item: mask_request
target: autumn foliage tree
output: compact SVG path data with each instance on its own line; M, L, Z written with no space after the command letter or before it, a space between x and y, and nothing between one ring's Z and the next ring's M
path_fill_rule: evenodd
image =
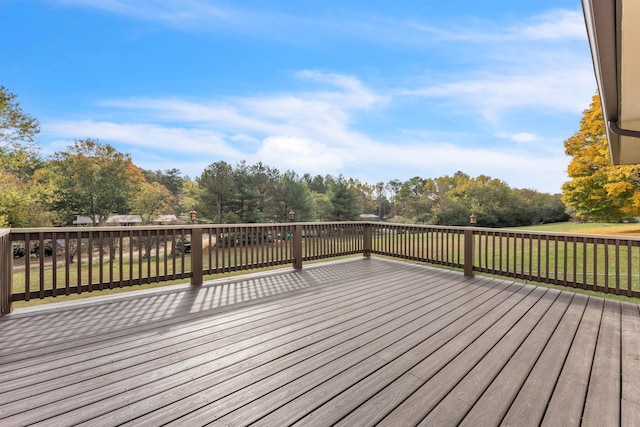
M150 224L156 216L160 215L173 213L173 205L175 204L174 195L163 185L157 182L142 182L134 193L130 203L131 212L140 215L144 224Z
M576 214L584 219L601 222L616 222L625 218L638 216L640 212L640 166L634 165L615 166L611 164L605 126L602 113L600 98L597 93L593 98L589 108L584 111L579 130L564 142L566 154L572 157L567 173L572 180L563 184L563 202L575 210Z
M26 227L49 223L46 215L39 202L39 195L33 191L37 189L32 183L32 176L34 172L41 164L34 138L39 131L39 125L37 120L22 110L17 100L17 95L0 85L0 227Z
M134 192L144 180L141 170L134 165L129 155L118 152L114 147L108 144L103 144L96 140L88 138L81 140L76 140L68 147L67 151L56 152L53 156L50 164L59 193L59 197L56 203L57 210L63 212L68 222L73 215L82 215L89 216L94 221L94 225L101 223L110 215L114 213L125 213L129 211Z

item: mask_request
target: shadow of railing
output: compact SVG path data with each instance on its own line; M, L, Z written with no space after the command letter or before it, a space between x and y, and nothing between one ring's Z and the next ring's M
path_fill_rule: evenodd
M352 277L363 275L369 263L336 262L329 265L311 267L302 271L293 270L258 273L245 278L219 280L197 287L186 285L180 285L171 289L135 292L108 297L99 297L18 310L10 316L0 319L0 340L5 343L0 351L0 357L14 359L26 359L43 351L54 353L70 348L81 349L83 345L91 343L91 351L96 351L101 341L107 342L114 337L130 335L130 340L135 341L145 334L167 334L175 327L191 322L196 329L198 323L218 314L274 300L274 307L281 305L283 297L333 285L337 286Z

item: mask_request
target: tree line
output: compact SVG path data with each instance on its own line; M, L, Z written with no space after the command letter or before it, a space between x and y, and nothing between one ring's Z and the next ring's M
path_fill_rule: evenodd
M250 164L244 161L233 165L223 161L214 161L201 174L193 179L183 175L178 169L146 170L135 165L128 154L117 151L112 145L90 138L76 140L65 149L43 159L35 138L39 131L38 121L21 109L14 94L0 85L0 227L62 226L71 224L76 215L89 216L97 225L113 214L138 214L147 224L158 214L174 214L186 220L191 210L196 210L199 221L215 223L252 223L288 221L292 212L296 221L342 221L357 220L360 214L376 214L383 220L440 225L469 225L470 214L476 215L478 225L492 227L516 226L561 221L568 219L561 197L527 189L514 189L503 181L484 175L472 177L462 172L436 178L415 177L405 181L395 180L371 184L343 176L299 174L290 170L283 172L262 163Z

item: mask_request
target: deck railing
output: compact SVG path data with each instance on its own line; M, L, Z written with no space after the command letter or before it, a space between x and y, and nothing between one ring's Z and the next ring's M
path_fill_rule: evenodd
M13 254L10 229L0 229L0 312L2 315L11 311L12 293L13 260Z
M481 228L393 224L377 222L324 222L310 223L211 225L187 224L171 226L49 228L0 230L0 301L2 313L10 312L13 301L60 296L149 283L188 279L195 285L201 285L206 275L290 264L299 269L305 261L357 254L386 256L460 269L468 276L478 272L631 296L640 297L640 238L532 232Z

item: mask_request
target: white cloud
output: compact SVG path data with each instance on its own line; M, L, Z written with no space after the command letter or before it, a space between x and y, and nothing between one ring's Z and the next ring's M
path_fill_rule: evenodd
M522 132L513 134L505 133L495 133L496 137L508 139L520 143L532 142L539 139L539 136L535 134L527 132Z
M508 28L501 32L493 30L483 33L475 33L467 45L474 48L470 55L476 56L475 65L462 71L442 73L431 72L422 76L417 76L415 81L423 82L397 89L395 94L441 100L448 110L461 114L478 114L493 125L499 126L505 114L513 113L517 109L535 108L539 111L554 112L580 113L588 103L596 87L582 17L577 11L555 10L533 18L522 24ZM582 44L576 45L575 40L581 40Z
M475 45L519 42L531 40L538 41L584 40L587 36L582 13L576 10L554 9L535 16L522 18L517 24L508 22L480 20L476 18L456 20L445 25L441 24L437 26L431 23L417 21L397 22L389 26L393 28L403 28L427 35L429 39L451 42L469 42ZM406 40L413 39L405 35Z
M594 76L587 67L577 66L565 69L554 69L526 74L489 74L473 78L465 77L460 81L447 82L417 89L401 89L396 92L398 95L415 96L439 99L446 103L446 108L453 112L466 115L476 113L492 124L499 125L505 113L514 113L514 109L536 108L541 111L579 113L584 109L593 93L595 86Z
M547 12L532 19L530 24L526 24L521 27L514 28L514 32L522 35L527 38L534 40L582 39L586 38L586 32L583 15L577 11L573 11L560 9Z
M371 182L396 178L405 180L413 176L439 176L461 170L471 175L486 174L505 180L515 186L526 186L531 174L542 177L534 184L541 190L557 192L562 181L566 162L561 153L544 153L541 149L514 146L491 148L466 147L448 142L461 139L459 133L400 132L388 142L355 129L352 124L354 114L369 111L375 106L389 106L385 102L388 98L369 88L352 76L304 71L296 76L331 85L333 90L321 89L294 94L241 97L197 102L193 100L145 98L107 101L101 104L109 108L110 115L126 117L129 123L93 120L45 122L42 126L43 133L56 139L94 137L113 144L130 153L141 167L152 169L178 167L186 174L196 177L209 164L216 160L262 162L282 170L292 169L300 173L337 174L341 173ZM482 84L468 85L458 83L431 89L430 95L457 97L461 94L471 94L479 100L488 96ZM498 132L496 136L518 142L532 142L540 136L527 132L514 133ZM515 90L516 84L503 88L496 81L492 88L505 98ZM532 96L539 89L525 88Z
M111 13L142 20L162 22L168 25L185 29L191 29L195 28L205 29L207 23L212 24L216 22L230 24L239 24L243 19L243 14L232 8L228 7L214 6L212 2L196 0L183 0L179 1L165 0L138 0L134 1L122 0L52 0L60 4L98 9Z
M131 111L135 117L152 122L175 122L185 124L195 124L199 127L216 130L221 135L243 135L258 140L273 136L285 136L305 138L312 134L315 140L324 141L332 141L349 145L357 144L360 137L348 129L353 112L368 110L385 103L387 98L366 87L361 81L351 76L315 72L307 70L296 74L297 76L332 85L338 89L280 95L272 95L230 98L214 102L197 102L178 99L159 99L147 98L103 101L101 105L111 108L117 108Z
M333 101L338 100L343 107L348 108L368 108L373 107L378 104L383 104L388 101L388 97L375 93L364 85L360 80L354 77L335 73L324 73L312 70L304 70L295 74L298 78L311 80L332 85L344 91L340 93L325 93L323 99Z
M256 146L260 144L260 141L256 138L252 136L244 134L237 134L229 137L230 141L244 143Z
M267 164L274 164L285 170L290 169L302 173L320 174L333 173L337 173L344 167L344 163L347 158L343 149L336 147L332 147L306 138L302 138L286 136L270 136L263 141L262 145L254 157L256 161L259 160Z
M167 153L172 153L184 151L212 155L218 155L240 159L242 154L229 145L219 133L209 129L171 127L144 123L140 124L125 124L101 121L81 120L83 121L64 121L43 123L42 128L45 134L59 138L80 139L88 137L96 138L105 142L125 144L130 147L136 147L141 150L158 150Z
M519 188L533 188L552 193L560 192L560 186L566 179L567 158L563 156L549 156L534 150L521 150L506 148L470 148L447 143L435 143L430 140L406 145L375 144L362 155L359 165L354 165L360 172L357 177L366 182L378 182L384 176L386 170L393 169L393 177L403 180L416 176L431 177L451 175L457 171L462 171L472 176L483 174L507 181L509 185ZM533 176L537 177L532 181Z

